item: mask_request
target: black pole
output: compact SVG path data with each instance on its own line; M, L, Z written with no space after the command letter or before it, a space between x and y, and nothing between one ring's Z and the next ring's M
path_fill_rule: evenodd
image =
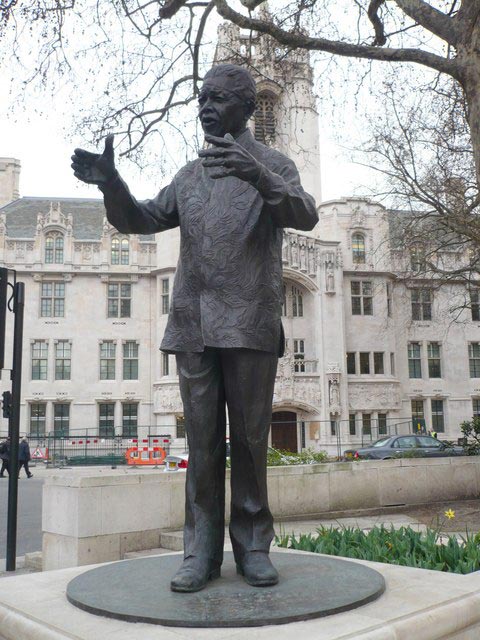
M13 364L11 373L12 387L12 397L11 414L9 420L10 454L9 467L8 502L6 571L15 571L16 565L17 519L18 489L18 473L19 463L18 459L19 441L20 410L22 363L22 352L24 305L25 298L24 283L17 282L14 287L14 329Z
M6 322L7 300L8 273L8 269L4 268L0 268L0 370L4 368L5 346Z

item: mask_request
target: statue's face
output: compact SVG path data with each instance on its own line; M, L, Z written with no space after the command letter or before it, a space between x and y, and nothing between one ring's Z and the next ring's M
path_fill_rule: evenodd
M229 91L229 77L217 77L210 83L208 77L203 85L199 95L199 118L203 129L206 134L222 137L227 133L234 135L242 130L245 126L248 117L246 104L235 94Z

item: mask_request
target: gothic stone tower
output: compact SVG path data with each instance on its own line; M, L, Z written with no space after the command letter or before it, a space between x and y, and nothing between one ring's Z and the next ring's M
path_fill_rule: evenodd
M234 24L224 23L219 26L215 63L230 62L248 67L257 81L258 99L257 110L250 124L257 140L275 147L294 161L301 175L303 187L316 198L317 205L321 202L320 163L318 118L312 86L313 74L308 52L302 51L290 51L287 57L284 52L270 37L253 32L242 30ZM264 6L258 14L268 17L268 9Z
M10 202L19 198L20 161L16 159L2 157L0 160L0 207Z

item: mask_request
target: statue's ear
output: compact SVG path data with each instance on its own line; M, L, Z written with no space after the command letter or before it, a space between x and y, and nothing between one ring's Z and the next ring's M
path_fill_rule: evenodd
M254 101L249 101L245 106L245 110L246 120L250 119L254 113L256 108L256 102Z

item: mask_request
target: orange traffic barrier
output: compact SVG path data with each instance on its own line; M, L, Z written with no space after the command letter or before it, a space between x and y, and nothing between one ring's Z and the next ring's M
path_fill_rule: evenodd
M161 447L141 447L135 446L130 448L126 451L125 456L127 461L127 465L133 465L137 466L146 465L158 465L164 462L166 455L166 451Z

